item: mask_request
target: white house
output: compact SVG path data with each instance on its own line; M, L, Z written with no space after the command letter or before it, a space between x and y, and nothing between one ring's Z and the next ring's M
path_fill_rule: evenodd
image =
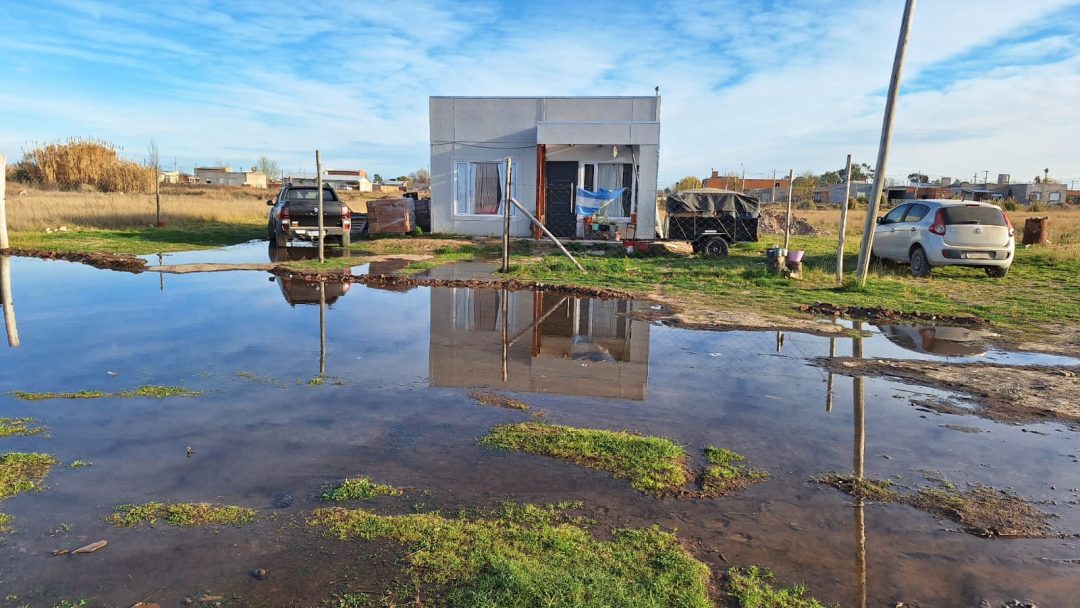
M436 97L430 98L432 231L477 235L501 235L505 157L512 160L512 196L559 238L581 235L581 218L576 214L577 188L588 190L627 188L621 200L609 205L603 214L626 230L632 224L636 238L655 238L657 219L656 204L660 97L656 96L630 97ZM511 232L514 236L537 236L526 217L512 209Z

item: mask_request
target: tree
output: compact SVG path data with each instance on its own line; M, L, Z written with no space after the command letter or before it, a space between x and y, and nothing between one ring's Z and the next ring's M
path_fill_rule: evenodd
M430 172L425 168L420 168L408 176L408 181L419 187L430 185Z
M395 180L393 181L404 182L409 180L409 176L403 175L399 175L399 176L393 179Z
M260 156L256 162L257 170L265 174L267 178L272 180L277 178L280 173L280 168L277 162L265 156Z
M818 178L811 171L807 171L793 179L792 190L794 199L800 201L804 202L812 200L813 189L818 183Z
M846 172L846 166L837 170L824 173L818 179L820 185L826 186L844 183ZM873 178L874 170L866 163L852 164L851 181L868 181Z
M384 181L381 175L377 173L373 175L372 181L373 183L380 184Z
M924 184L929 182L929 178L927 175L919 173L912 173L907 176L908 181L914 184Z
M698 189L702 187L702 181L698 178L694 176L688 176L679 180L676 184L675 189L679 191Z

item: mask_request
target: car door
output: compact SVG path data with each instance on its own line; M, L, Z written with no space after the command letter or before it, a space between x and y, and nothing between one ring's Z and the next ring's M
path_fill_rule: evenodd
M909 206L908 204L903 204L889 211L875 228L875 236L872 251L875 256L891 260L906 261L906 252L902 259L897 257L897 251L903 246L897 243L898 236L897 229Z
M925 235L921 233L923 220L928 215L931 209L929 205L922 203L911 203L908 208L902 220L896 227L895 237L896 253L899 259L907 260L913 244L925 240Z

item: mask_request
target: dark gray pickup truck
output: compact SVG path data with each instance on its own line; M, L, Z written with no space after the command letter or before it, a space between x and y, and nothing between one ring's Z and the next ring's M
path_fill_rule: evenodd
M275 199L266 200L270 208L267 230L270 243L279 247L288 247L291 242L301 240L317 242L319 237L318 226L318 188L314 186L296 186L287 183L282 188ZM328 185L323 185L323 214L325 243L348 247L350 243L350 234L352 227L351 211L339 198L334 190Z

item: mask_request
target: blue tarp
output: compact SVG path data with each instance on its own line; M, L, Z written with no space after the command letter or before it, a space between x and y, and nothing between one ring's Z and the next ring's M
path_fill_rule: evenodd
M599 188L595 193L582 188L577 188L576 215L580 217L590 217L606 205L621 198L627 188L622 188L615 190L608 190L604 188Z

